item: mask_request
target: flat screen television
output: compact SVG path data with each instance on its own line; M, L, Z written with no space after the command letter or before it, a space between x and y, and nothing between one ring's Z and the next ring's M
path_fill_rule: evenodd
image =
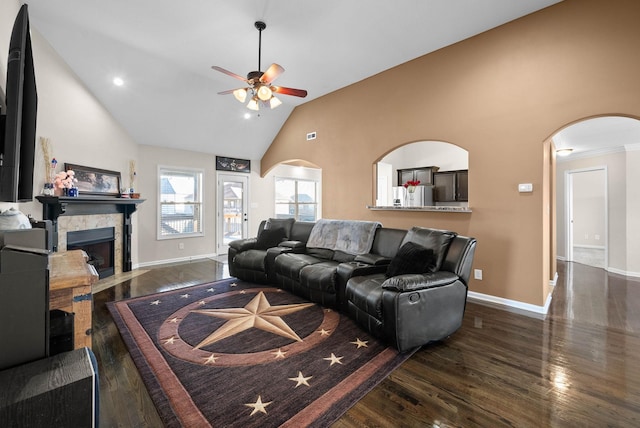
M36 144L36 130L37 94L32 51L28 13L28 8L25 3L21 8L16 18L10 40L7 68L4 109L0 114L0 202L25 202L33 200L33 179Z

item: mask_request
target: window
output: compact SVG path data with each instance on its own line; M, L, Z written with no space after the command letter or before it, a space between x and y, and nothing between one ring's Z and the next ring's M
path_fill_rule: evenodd
M276 177L275 182L275 214L276 218L292 218L303 221L316 221L318 212L317 193L317 182L310 180L301 180L290 178L282 178Z
M159 205L158 238L163 239L203 235L202 184L203 171L199 170L194 170L179 168L159 167Z

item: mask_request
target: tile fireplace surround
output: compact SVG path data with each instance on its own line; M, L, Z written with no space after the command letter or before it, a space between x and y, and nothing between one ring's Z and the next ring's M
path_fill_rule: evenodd
M77 231L90 230L108 227L114 227L114 274L123 273L123 253L122 248L123 214L97 214L93 215L85 215L61 216L58 220L58 251L67 251L67 233Z
M131 248L132 231L131 216L136 210L138 205L145 201L141 199L130 199L111 197L71 197L39 196L35 198L43 204L43 220L51 220L53 224L53 241L54 251L65 251L67 244L67 232L107 227L115 227L114 260L115 273L132 271Z

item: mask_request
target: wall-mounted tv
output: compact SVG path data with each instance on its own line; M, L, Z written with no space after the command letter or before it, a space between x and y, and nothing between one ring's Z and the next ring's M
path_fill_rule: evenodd
M21 8L16 18L10 39L5 94L4 110L0 114L0 202L25 202L33 200L33 180L36 140L37 93L31 44L28 8L25 3Z

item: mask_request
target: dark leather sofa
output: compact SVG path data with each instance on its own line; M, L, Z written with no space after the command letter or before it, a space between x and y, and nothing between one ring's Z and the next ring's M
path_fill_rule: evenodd
M315 223L276 219L270 219L260 223L258 237L230 242L228 257L230 275L244 280L275 285L323 306L334 308L349 315L361 328L393 345L402 352L430 342L445 339L461 326L466 304L467 287L476 245L476 239L457 235L455 232L418 227L407 230L378 227L367 252L356 254L325 248L308 248L307 243Z

